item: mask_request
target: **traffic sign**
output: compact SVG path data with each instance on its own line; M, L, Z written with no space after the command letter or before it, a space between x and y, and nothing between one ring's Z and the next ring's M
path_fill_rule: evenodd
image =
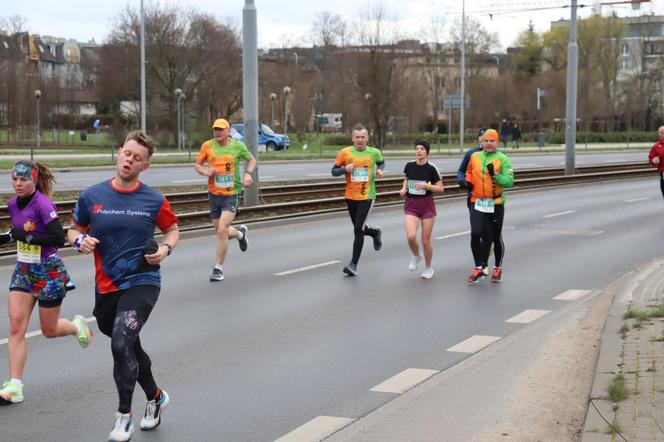
M443 109L461 109L461 95L447 95L443 97L442 106ZM466 108L468 108L470 104L470 95L465 95L464 106Z

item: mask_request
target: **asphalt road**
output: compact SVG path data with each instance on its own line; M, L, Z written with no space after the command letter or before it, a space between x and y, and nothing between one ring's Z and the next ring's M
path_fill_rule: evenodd
M333 159L320 161L288 161L262 163L259 168L259 176L262 181L314 179L331 178L330 171ZM141 180L152 186L205 185L206 179L196 174L192 166L184 166L166 167L154 166L141 175ZM55 185L55 191L66 191L81 190L106 178L110 179L114 173L112 168L96 168L87 170L77 169L62 169L55 175L58 181ZM647 152L624 152L577 154L576 166L642 161L647 161ZM534 155L510 155L515 169L563 166L565 162L565 156L560 154ZM437 165L441 172L448 173L456 172L462 157L457 157L435 157L430 161ZM386 174L391 175L402 175L405 163L413 158L388 158L386 160ZM11 192L9 171L0 173L0 192Z
M226 280L218 284L207 281L214 254L214 239L210 236L183 240L163 266L164 286L159 302L141 338L152 359L157 382L171 394L172 401L157 431L135 434L134 441L273 441L319 415L357 418L393 399L394 394L373 392L369 389L410 367L445 370L469 355L447 349L475 335L506 337L525 325L505 321L527 309L554 311L565 303L551 298L569 289L599 289L638 264L660 255L662 200L657 180L649 179L556 188L548 191L508 192L504 236L506 247L504 283L468 286L465 279L472 268L465 201L460 198L438 202L439 215L434 233L434 280L424 281L406 269L411 255L406 245L400 208L381 210L371 215L370 223L384 226L384 248L376 253L367 240L356 278L343 277L341 269L351 252L351 224L345 215L330 219L251 230L249 249L244 255L233 243L225 266ZM96 331L96 341L84 351L71 338L47 340L41 336L30 337L24 404L1 407L3 440L104 440L111 428L116 401L109 340ZM79 288L68 296L62 309L66 317L79 312L89 316L93 306L92 258L78 255L64 259ZM7 334L6 304L0 303L0 339ZM7 375L6 344L0 340L0 373ZM139 417L145 407L140 387L134 397L134 411ZM0 280L9 281L12 265L0 267ZM38 330L38 320L35 314L28 331Z

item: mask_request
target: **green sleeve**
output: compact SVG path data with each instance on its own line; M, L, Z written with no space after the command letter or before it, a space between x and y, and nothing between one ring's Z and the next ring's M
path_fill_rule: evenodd
M238 157L239 157L245 160L249 160L251 157L251 155L248 149L245 144L241 144L240 149L240 151Z
M503 155L501 159L501 170L500 174L495 174L494 178L497 184L506 189L513 187L514 183L514 177L511 162L507 156Z
M375 158L375 163L379 163L384 161L381 151L377 148L374 148Z

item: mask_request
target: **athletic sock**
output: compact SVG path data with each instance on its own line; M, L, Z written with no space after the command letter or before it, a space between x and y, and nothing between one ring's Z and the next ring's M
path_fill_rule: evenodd
M238 230L239 234L237 238L237 239L241 241L242 240L244 239L245 235L243 231L242 230Z
M15 378L11 378L11 382L17 387L22 387L22 380L20 379Z
M216 268L223 271L223 269L222 265L217 263L216 265L215 263L215 268Z

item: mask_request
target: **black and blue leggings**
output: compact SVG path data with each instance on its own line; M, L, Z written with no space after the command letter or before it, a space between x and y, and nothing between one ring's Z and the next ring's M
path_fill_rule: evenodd
M146 322L159 296L160 288L152 285L146 285L129 288L125 290L101 295L97 293L94 312L100 331L111 338L111 346L114 362L113 374L119 396L118 413L129 413L131 409L131 404L136 381L145 392L147 400L151 400L156 396L157 388L151 369L151 360L141 345L139 334Z
M367 235L373 238L378 234L378 230L365 224L373 206L375 200L352 200L346 199L349 214L354 227L354 237L352 258L352 262L358 264L364 242L364 236Z

